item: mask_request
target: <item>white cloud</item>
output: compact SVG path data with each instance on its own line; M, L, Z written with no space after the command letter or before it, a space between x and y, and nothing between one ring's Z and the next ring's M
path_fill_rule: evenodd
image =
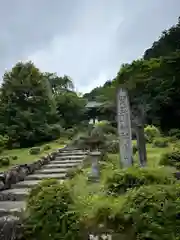
M149 1L139 0L135 1L131 0L80 0L52 1L46 0L30 1L16 0L16 3L9 0L2 0L0 4L0 25L1 29L0 46L1 50L0 61L0 73L3 73L5 68L9 68L20 59L29 59L34 61L38 67L44 71L56 72L61 75L67 74L73 79L78 90L84 92L88 91L96 86L103 84L105 81L114 77L119 69L121 63L131 61L136 58L142 56L143 52L160 35L161 31L176 23L179 12L180 3L179 0L166 1L162 0L153 0Z

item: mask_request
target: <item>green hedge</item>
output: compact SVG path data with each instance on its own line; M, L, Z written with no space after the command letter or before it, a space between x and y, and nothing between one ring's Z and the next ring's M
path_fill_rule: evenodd
M162 138L158 137L160 138L155 138L153 142L153 147L163 148L168 147L168 139L164 138L160 137Z
M131 168L127 169L120 169L114 170L112 174L106 177L104 183L105 189L108 194L113 194L117 195L125 193L128 189L139 187L143 185L160 184L170 184L176 182L176 181L172 173L163 168L152 169L150 168Z
M141 188L131 191L129 191L125 198L124 204L121 207L121 211L120 213L124 222L122 222L122 226L124 227L124 231L133 233L134 237L130 239L145 240L149 239L154 240L162 239L160 240L175 240L180 239L179 232L180 234L180 216L179 218L180 210L180 202L179 198L180 192L180 185L171 185L167 186L163 185L155 185L153 186L142 186Z
M175 168L180 169L180 150L176 149L174 150L172 150L162 155L160 161L160 165L175 167Z
M29 154L34 155L39 154L41 150L39 147L34 147L29 150Z

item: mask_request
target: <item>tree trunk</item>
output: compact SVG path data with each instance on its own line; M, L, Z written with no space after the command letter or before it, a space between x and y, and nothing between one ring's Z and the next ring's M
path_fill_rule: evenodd
M144 132L144 126L142 125L140 125L136 127L136 130L137 144L139 157L140 165L143 167L147 165L147 159L146 146L146 142Z

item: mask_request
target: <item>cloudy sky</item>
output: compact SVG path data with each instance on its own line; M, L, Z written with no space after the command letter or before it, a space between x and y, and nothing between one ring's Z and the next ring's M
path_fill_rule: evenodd
M76 86L78 91L86 92L99 85L103 84L106 80L111 79L115 76L122 63L128 62L141 56L146 48L150 47L152 42L157 39L162 31L167 28L176 23L177 19L180 14L180 0L50 0L0 0L0 75L3 75L5 69L10 69L17 61L30 59L41 69L44 71L56 72L60 75L67 75L71 76Z

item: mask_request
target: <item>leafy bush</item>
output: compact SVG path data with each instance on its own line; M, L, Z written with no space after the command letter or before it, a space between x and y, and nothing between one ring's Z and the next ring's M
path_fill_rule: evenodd
M25 223L25 239L53 239L51 240L63 239L67 240L72 239L78 239L78 230L77 216L75 212L71 207L73 203L73 199L72 199L70 190L65 183L61 184L54 180L46 180L33 189L28 199L27 211L29 213Z
M13 160L17 160L18 158L18 156L14 155L15 156L11 156L12 161Z
M180 223L179 213L180 211L180 200L179 202L180 189L180 185L151 185L149 186L141 186L140 188L131 190L123 196L117 197L95 195L88 198L88 200L83 203L82 220L86 228L99 230L100 233L103 230L98 226L102 226L106 232L111 231L115 236L118 232L118 237L113 239L153 240L172 240L179 239Z
M180 210L180 203L179 199L180 191L180 185L171 185L167 186L163 185L154 185L150 186L143 186L136 190L129 191L125 198L124 204L121 207L121 211L119 215L121 215L121 219L122 229L128 232L132 232L134 236L128 239L146 240L147 239L155 240L159 239L164 240L172 240L179 239L180 225L180 220L179 216Z
M71 128L67 128L69 129L66 129L65 134L69 139L72 139L75 134L76 130L75 132L75 129Z
M163 154L161 157L160 161L160 165L175 167L175 168L180 169L180 150L172 150L168 152Z
M48 125L47 132L46 131L47 136L47 140L54 140L60 137L62 130L62 128L60 124L50 124L52 125Z
M110 153L114 154L119 153L119 141L115 140L111 141L111 142L107 144L107 152Z
M34 147L30 149L29 152L31 155L35 155L40 153L41 149L38 147Z
M177 137L175 138L180 139L180 129L171 129L169 132L169 136L173 137Z
M158 128L152 125L147 125L149 126L146 126L144 130L145 134L145 139L146 137L147 142L152 143L152 140L153 142L154 138L159 137L161 136L160 132Z
M110 122L106 121L101 121L97 123L96 123L94 127L94 128L98 129L104 133L105 134L117 134L117 129L112 126Z
M153 147L164 148L168 146L168 139L164 138L158 138L154 139L153 143Z
M48 144L46 144L43 149L44 149L44 151L50 150L51 148L52 147Z
M66 177L69 179L71 179L75 177L76 175L84 173L83 172L83 171L81 167L75 167L77 168L72 168L67 171Z
M0 159L0 166L9 166L10 164L10 158L7 156L1 156Z
M150 168L130 168L126 169L120 169L114 170L112 174L106 177L104 184L105 186L106 191L110 194L121 194L125 193L128 189L133 188L140 187L141 185L160 184L170 184L176 182L176 180L172 174L168 171L163 168L152 169Z
M9 140L7 136L4 136L0 135L0 154L7 145L8 141Z

